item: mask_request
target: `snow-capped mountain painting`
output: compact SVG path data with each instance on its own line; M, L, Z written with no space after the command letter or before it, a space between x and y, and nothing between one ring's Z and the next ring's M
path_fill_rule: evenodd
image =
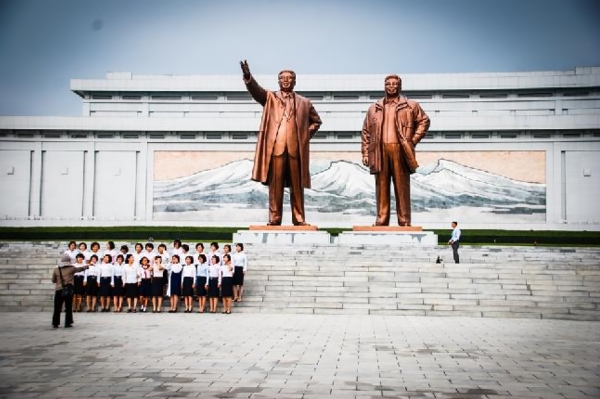
M414 218L420 214L434 216L445 210L461 209L464 214L479 218L494 220L510 218L514 222L527 217L528 221L545 218L546 206L546 184L520 181L444 159L440 159L418 169L411 177L411 200ZM212 212L229 212L237 215L250 214L252 210L260 210L266 215L268 196L267 187L250 180L252 160L244 159L183 177L154 182L154 214L160 219L187 219ZM343 160L335 161L316 160L326 165L312 165L317 172L312 175L312 188L305 190L305 205L307 213L325 220L340 220L349 221L366 217L370 220L375 216L375 195L374 178L365 167L357 163Z

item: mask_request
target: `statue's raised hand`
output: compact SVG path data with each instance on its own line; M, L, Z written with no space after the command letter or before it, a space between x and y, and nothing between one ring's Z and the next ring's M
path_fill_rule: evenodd
M245 61L240 61L240 65L243 73L243 77L245 80L249 80L251 77L251 75L249 67L247 60L243 60Z

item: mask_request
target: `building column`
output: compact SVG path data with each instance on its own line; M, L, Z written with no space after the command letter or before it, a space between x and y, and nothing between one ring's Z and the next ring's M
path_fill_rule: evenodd
M42 170L43 166L42 157L42 142L39 141L34 143L34 147L31 152L30 190L29 197L29 218L38 218L41 214L41 200Z
M92 141L84 151L84 178L83 197L82 201L83 205L82 210L82 218L87 219L92 219L94 215L94 209L95 173L96 154L95 149L95 145Z

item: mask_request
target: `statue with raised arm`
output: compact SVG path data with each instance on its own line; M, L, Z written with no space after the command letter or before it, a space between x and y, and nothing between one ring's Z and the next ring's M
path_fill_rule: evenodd
M309 142L322 123L310 100L293 92L296 82L296 74L290 70L283 70L278 74L279 91L264 90L251 75L247 61L241 61L240 65L243 73L243 79L248 91L257 102L263 106L263 112L258 134L252 176L253 180L269 186L269 218L268 225L274 226L281 225L283 208L284 187L290 187L290 199L293 225L306 226L304 203L304 188L310 188L311 184L309 168Z
M400 95L402 81L398 75L388 75L385 79L385 97L370 106L364 120L362 131L362 162L375 177L377 214L374 226L389 226L390 220L390 208L391 198L390 187L393 180L396 202L396 210L399 226L411 226L410 176L418 167L415 152L415 147L427 133L430 123L429 118L417 102Z

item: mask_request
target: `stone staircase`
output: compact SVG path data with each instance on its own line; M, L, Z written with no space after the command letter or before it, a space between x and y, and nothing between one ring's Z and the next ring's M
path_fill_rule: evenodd
M460 247L461 264L434 262L439 254L451 260L451 251L445 246L430 247L344 246L333 244L314 245L270 246L263 244L247 244L246 249L250 264L245 285L244 302L235 304L235 312L260 313L354 314L539 318L585 320L600 320L600 249L590 248L503 247ZM49 282L51 271L65 243L0 243L0 311L47 310L52 308L53 285Z
M0 311L52 311L53 303L54 285L51 281L52 272L61 254L66 248L66 243L51 243L5 242L0 244Z
M451 259L451 253L447 247L413 247L395 248L371 246L349 247L331 246L276 248L253 244L245 252L269 255L258 259L251 256L244 300L235 311L284 312L326 314L367 314L445 316L549 318L584 320L600 320L600 249L499 247L461 247L461 264L448 263L436 264L435 260L440 253Z

